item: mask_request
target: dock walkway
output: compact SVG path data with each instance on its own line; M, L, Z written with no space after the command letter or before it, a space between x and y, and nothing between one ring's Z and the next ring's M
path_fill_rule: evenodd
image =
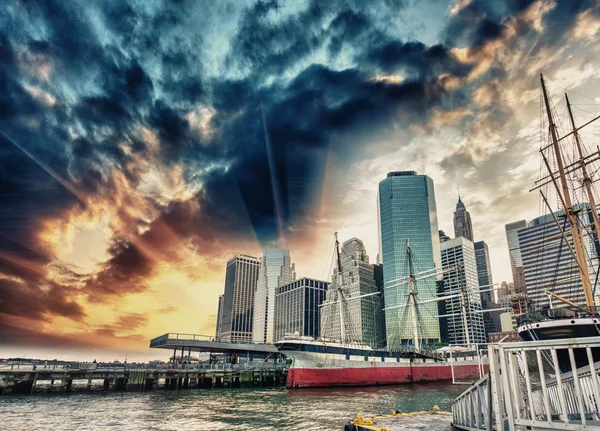
M456 428L469 431L482 430L490 431L497 430L520 431L531 430L600 430L600 363L596 354L600 346L600 337L511 343L491 345L489 350L490 372L462 393L452 404L453 424Z
M161 388L172 389L203 388L280 386L285 385L286 367L282 364L226 365L222 367L179 365L131 365L116 367L95 367L90 364L82 364L81 368L30 366L22 366L3 365L0 369L0 394L34 394L40 382L45 382L60 392L68 392L74 390L74 382L84 383L84 388L90 390L93 384L101 382L103 390L143 391Z

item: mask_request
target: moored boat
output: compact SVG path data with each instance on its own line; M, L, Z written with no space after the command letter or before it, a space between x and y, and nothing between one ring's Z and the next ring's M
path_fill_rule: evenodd
M479 356L476 352L467 352L441 353L434 351L418 351L411 347L398 351L393 351L382 349L374 349L364 346L319 341L297 340L286 340L275 343L280 352L292 361L287 375L286 388L296 388L343 386L367 386L390 385L412 383L456 380L475 380L484 372L488 372L487 358Z

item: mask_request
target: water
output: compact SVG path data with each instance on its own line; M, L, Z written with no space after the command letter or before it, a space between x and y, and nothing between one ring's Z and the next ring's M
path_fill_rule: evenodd
M442 410L450 410L451 401L465 388L444 383L426 384L373 388L311 389L288 391L282 388L268 389L195 389L175 391L162 390L138 393L110 392L55 394L41 394L30 396L0 396L0 429L8 431L39 430L75 430L79 431L106 430L200 431L209 430L303 430L342 431L345 423L359 412L365 415L388 414L393 410L408 411L429 410L437 403ZM421 428L433 430L431 423L427 421ZM412 421L405 429L417 429ZM448 429L447 424L440 424L439 429Z

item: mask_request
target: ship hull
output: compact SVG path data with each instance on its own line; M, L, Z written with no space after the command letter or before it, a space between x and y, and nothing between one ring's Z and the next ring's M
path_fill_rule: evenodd
M455 380L477 380L480 375L480 367L476 359L455 361L452 368L449 362L430 359L403 359L386 358L389 362L382 361L379 357L368 361L362 358L355 360L331 357L335 355L312 354L301 352L283 352L281 352L292 359L292 365L288 371L286 385L287 389L323 387L364 386L394 385L411 383L449 381L453 379L453 372ZM487 373L488 367L487 364L481 366L482 371Z
M600 319L589 317L584 318L561 319L553 320L547 320L536 322L530 322L522 325L517 328L518 335L525 341L565 339L575 338L596 337L600 335Z
M518 327L517 331L520 337L525 341L570 339L578 339L590 337L597 337L600 333L600 319L596 317L575 317L571 319L565 319L547 320L536 322L528 322ZM557 357L561 371L568 372L572 370L572 366L568 350L560 348L557 352ZM573 349L576 368L587 366L589 365L589 359L585 348ZM600 348L591 348L592 357L594 362L600 361Z

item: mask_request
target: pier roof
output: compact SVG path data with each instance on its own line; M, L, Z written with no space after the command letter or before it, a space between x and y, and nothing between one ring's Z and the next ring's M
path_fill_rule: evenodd
M251 352L252 353L263 353L268 354L277 352L277 348L271 344L235 343L217 341L213 341L212 337L204 335L175 333L168 333L155 338L150 341L150 348L158 348L174 350L183 348L187 351L202 352L241 353Z

